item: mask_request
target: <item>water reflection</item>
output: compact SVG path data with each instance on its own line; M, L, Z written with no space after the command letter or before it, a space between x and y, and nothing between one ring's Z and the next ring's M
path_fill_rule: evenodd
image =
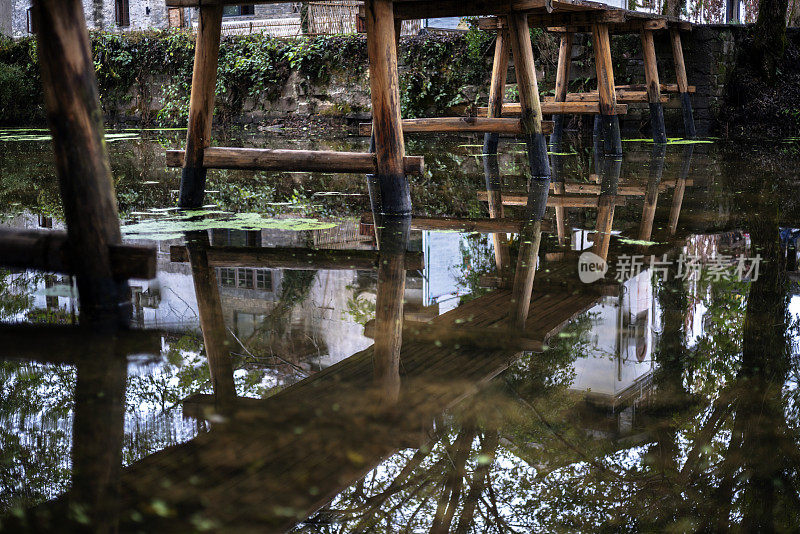
M67 366L73 372L70 486L3 516L3 526L43 530L90 527L97 531L240 530L315 532L452 532L554 530L791 530L798 520L796 316L781 229L788 228L772 181L728 174L734 220L712 227L697 206L708 201L690 145L668 156L663 146L639 154L646 172L617 157L596 157L593 169L573 169L567 156L552 156L553 180L517 180L500 172L501 156L486 157L473 196L485 187L488 218L382 217L379 206L353 223L300 238L260 231L194 231L161 245L161 284L143 285L135 300L140 325L159 331L88 340L64 333L57 352L29 327L13 326L3 333L3 357ZM168 361L195 361L197 368L180 367L161 391L193 425L190 435L131 457L127 451L130 405L148 397L130 380L149 373L127 357L142 352L163 352ZM697 251L709 265L723 254L762 255L759 278L678 277L679 256ZM587 250L608 261L609 274L591 285L579 281L578 257ZM613 272L622 257L640 254L668 263L616 280ZM21 380L25 370L3 361L4 385ZM434 287L444 272L457 282ZM444 227L484 232L442 233ZM195 309L202 344L193 334ZM19 411L1 404L3 418Z

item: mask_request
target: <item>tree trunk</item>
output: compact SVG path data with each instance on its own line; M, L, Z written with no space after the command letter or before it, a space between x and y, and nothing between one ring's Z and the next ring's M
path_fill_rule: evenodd
M663 7L663 15L670 16L678 18L681 16L681 9L683 4L683 0L665 0Z
M752 32L753 40L753 54L749 54L758 63L754 65L764 77L770 80L774 79L778 65L783 58L786 42L786 15L788 7L788 0L760 0L757 20Z

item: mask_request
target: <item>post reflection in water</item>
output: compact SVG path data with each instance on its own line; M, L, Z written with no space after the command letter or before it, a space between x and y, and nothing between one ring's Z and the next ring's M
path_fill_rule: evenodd
M261 235L241 247L211 245L208 232L190 232L173 251L173 262L188 261L211 384L175 404L206 431L122 465L126 443L125 404L128 348L111 340L86 343L85 352L109 357L69 361L76 373L71 450L72 487L63 496L28 510L20 529L58 531L58 518L69 514L76 526L87 517L93 531L185 531L342 532L623 531L706 530L791 531L800 519L798 433L791 382L797 370L795 321L780 235L783 207L767 182L727 175L729 188L743 192L723 232L709 230L690 215L702 198L693 197L692 145L677 154L656 146L647 156L646 182L632 180L620 157L600 156L594 161L599 183L552 157L553 180L530 180L524 205L505 208L498 155L482 158L490 221L480 218L484 234L457 233L459 253L474 255L460 267L474 280L488 281L446 308L446 301L405 306L416 288L419 267L432 265L431 254L418 266L420 228L427 224L469 228L475 221L383 216L373 211L374 235L361 250L261 246ZM374 320L365 320L363 344L323 370L303 366L304 374L260 397L237 394L242 358L245 343L226 322L226 303L216 268L346 271L374 292ZM678 256L695 250L762 256L758 279L678 278ZM671 262L664 279L647 269L624 281L607 277L589 285L577 279L576 262L585 249L613 263L625 254L655 255ZM724 249L716 237L746 227L752 243L731 238L733 250Z

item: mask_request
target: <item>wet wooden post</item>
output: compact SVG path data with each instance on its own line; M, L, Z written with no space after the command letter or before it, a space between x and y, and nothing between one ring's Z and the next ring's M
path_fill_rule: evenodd
M520 242L511 295L509 318L509 326L514 329L520 331L524 330L526 321L529 313L535 274L542 233L541 222L545 212L549 193L550 179L534 179L530 181L528 200L526 207L526 222L519 235Z
M657 66L657 60L654 43L653 30L642 29L641 37L647 93L650 111L651 124L653 139L655 143L666 143L667 141L665 130L659 78Z
M487 117L492 118L502 117L502 113L508 69L509 60L508 31L504 28L499 28L496 35L495 49L488 103ZM497 154L499 135L498 133L486 133L484 139L483 154ZM498 21L506 22L504 18L498 18Z
M553 192L557 195L562 195L566 194L565 180L563 174L563 167L564 161L562 156L552 156L552 166ZM567 215L566 208L563 204L555 205L557 238L559 246L565 246L567 242Z
M670 210L668 226L670 236L674 236L677 231L677 227L682 206L682 203L685 192L686 183L691 166L691 162L693 153L694 145L689 144L684 146L682 162L682 167L673 194L672 204Z
M491 154L483 156L483 161L487 194L487 200L490 219L500 218L504 218L504 208L502 202L502 179L500 175L499 168L498 158L496 154ZM500 232L492 234L494 245L494 252L497 271L503 281L504 285L510 282L509 278L510 272L510 257L507 237L505 233Z
M209 263L207 252L210 245L207 231L187 232L186 239L187 249L197 301L199 318L213 389L216 406L220 411L230 411L235 405L237 396L234 383L230 349L215 270Z
M594 242L592 252L607 261L613 223L622 159L618 157L600 156L596 161L596 167L600 176L601 186L596 223Z
M544 178L549 180L550 170L547 152L547 143L542 130L542 117L541 106L527 15L523 14L513 14L508 16L509 33L515 64L515 69L521 109L521 118L526 137L526 141L531 174L532 178Z
M688 83L680 34L679 29L674 27L670 29L670 37L678 87L681 102L684 126L684 133L685 137L691 139L696 137L696 132L693 115L691 100L689 92Z
M645 195L645 199L638 237L639 240L645 241L649 241L652 235L653 226L659 192L659 188L663 174L666 145L660 144L653 147L651 158L648 182Z
M379 255L378 278L373 359L374 378L384 400L389 403L396 402L399 396L400 384L400 353L402 342L403 316L406 272L405 259L410 234L411 216L384 216L382 220L383 226L379 229L381 246Z
M223 5L211 5L199 7L198 26L196 40L186 146L181 178L179 204L180 208L198 208L203 205L207 170L203 161L205 149L210 146L221 31Z
M573 32L566 32L561 34L560 40L559 53L556 77L554 100L557 102L566 102L567 95L570 76L571 58L572 54L573 36ZM563 138L563 128L564 114L556 114L553 118L554 123L553 132L550 138L550 144L555 147L560 146Z
M366 0L365 5L365 13L369 61L371 98L373 119L373 131L377 161L377 178L380 190L382 212L388 214L403 215L411 212L411 200L408 182L405 175L404 162L405 151L401 117L393 4L388 0Z
M70 262L77 276L77 284L80 296L81 322L95 324L127 324L131 312L127 282L114 279L109 247L121 243L118 213L112 177L104 140L103 115L101 110L93 60L81 2L77 0L35 0L33 13L37 24L37 45L49 125L53 136L56 166L68 235Z
M592 34L598 85L598 94L600 110L600 114L596 116L596 131L599 125L599 133L602 140L604 152L608 154L617 155L622 153L621 136L618 117L616 113L616 95L610 46L609 30L607 24L599 23L592 23Z

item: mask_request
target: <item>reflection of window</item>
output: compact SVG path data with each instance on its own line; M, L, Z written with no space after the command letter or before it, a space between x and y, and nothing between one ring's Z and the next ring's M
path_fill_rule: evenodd
M272 272L260 269L256 271L256 288L262 290L268 291L272 291Z
M116 24L122 27L126 27L130 25L130 21L129 0L115 0L115 16Z
M219 271L220 284L225 287L236 287L236 270L229 268L221 268Z
M27 11L27 31L30 35L36 33L35 21L33 15L33 8L29 8Z
M253 5L241 5L237 6L225 6L223 9L223 16L227 17L232 16L240 16L253 15L255 14Z
M247 289L252 289L254 286L253 269L240 268L238 271L238 276L237 287Z

